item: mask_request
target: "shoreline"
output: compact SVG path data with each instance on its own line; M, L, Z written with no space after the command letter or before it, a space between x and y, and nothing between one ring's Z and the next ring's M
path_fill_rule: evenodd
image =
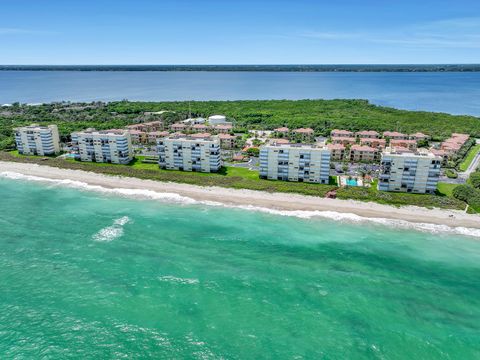
M14 173L57 181L69 180L109 189L118 189L144 191L150 191L160 194L173 194L206 203L211 202L239 208L249 207L277 211L304 212L335 212L341 214L351 214L368 219L383 219L405 221L410 223L442 225L454 228L459 227L480 229L480 215L467 214L458 210L430 209L412 206L397 207L370 202L363 202L351 200L331 199L296 194L282 193L271 193L252 190L232 189L217 187L205 187L194 185L140 179L136 178L105 175L79 170L63 169L41 165L0 161L0 172Z

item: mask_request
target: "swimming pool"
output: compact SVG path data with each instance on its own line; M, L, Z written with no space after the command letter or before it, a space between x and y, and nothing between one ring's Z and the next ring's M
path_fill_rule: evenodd
M338 183L340 186L344 186L359 187L364 186L363 179L359 177L349 176L344 175L338 177Z
M351 179L347 179L346 181L346 185L349 186L358 186L358 184L357 179L353 178Z

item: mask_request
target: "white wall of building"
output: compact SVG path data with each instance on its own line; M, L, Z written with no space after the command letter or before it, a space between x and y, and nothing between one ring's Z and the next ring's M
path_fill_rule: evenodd
M382 191L408 192L415 193L435 193L440 173L442 158L431 153L395 153L387 149L382 155L381 164L381 171L379 176L378 189Z
M88 130L83 132L78 132L72 133L72 144L77 153L78 156L81 161L108 162L116 164L128 164L133 158L133 151L130 133L127 131L102 131Z
M293 145L283 144L281 145L269 145L261 147L260 152L260 177L274 180L298 181L329 184L330 160L331 153L329 149L325 147L318 147L307 145L291 144Z
M184 137L180 138L170 137L158 139L157 143L157 147L159 158L159 166L166 169L175 170L209 172L217 172L221 166L220 143L218 136L213 136L203 139L197 139L189 137Z
M58 129L56 125L42 126L33 125L29 126L16 128L14 130L16 145L19 153L27 155L40 155L40 156L56 154L60 152L60 142Z

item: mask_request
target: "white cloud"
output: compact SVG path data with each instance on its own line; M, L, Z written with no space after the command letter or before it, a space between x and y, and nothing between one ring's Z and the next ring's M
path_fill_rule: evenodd
M336 32L322 32L308 31L301 34L300 35L300 36L309 38L327 40L336 40L349 39L347 40L362 38L362 35L359 33Z
M381 32L373 31L351 32L319 31L308 31L298 35L301 37L325 41L340 41L353 40L373 43L394 44L407 47L426 48L480 48L480 18L473 17L471 18L458 18L435 21L398 28L389 29Z
M1 28L0 26L0 35L7 35L26 34L50 34L54 32L49 31L39 30L35 30L19 28Z

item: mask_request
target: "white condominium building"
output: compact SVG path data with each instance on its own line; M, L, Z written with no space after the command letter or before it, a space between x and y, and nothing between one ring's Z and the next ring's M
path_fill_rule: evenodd
M329 184L330 159L331 153L327 147L301 144L277 144L275 145L267 145L260 148L260 177L275 180L295 181Z
M382 154L381 163L381 168L378 185L378 190L389 191L419 193L435 193L440 173L442 158L427 151L412 152L404 149L387 148Z
M167 137L158 139L157 144L159 159L159 166L164 169L190 171L207 172L217 172L221 167L220 144L220 140L218 136L211 136L207 135L202 138L189 136L177 137Z
M58 129L56 125L41 126L37 125L31 125L29 126L14 128L15 139L17 148L20 154L29 155L42 155L40 156L56 154L60 152L59 137Z
M130 133L126 130L116 129L112 130L98 131L94 129L89 129L79 132L75 132L71 134L73 148L77 153L77 157L82 161L99 162L119 164L128 164L133 158L133 153Z

